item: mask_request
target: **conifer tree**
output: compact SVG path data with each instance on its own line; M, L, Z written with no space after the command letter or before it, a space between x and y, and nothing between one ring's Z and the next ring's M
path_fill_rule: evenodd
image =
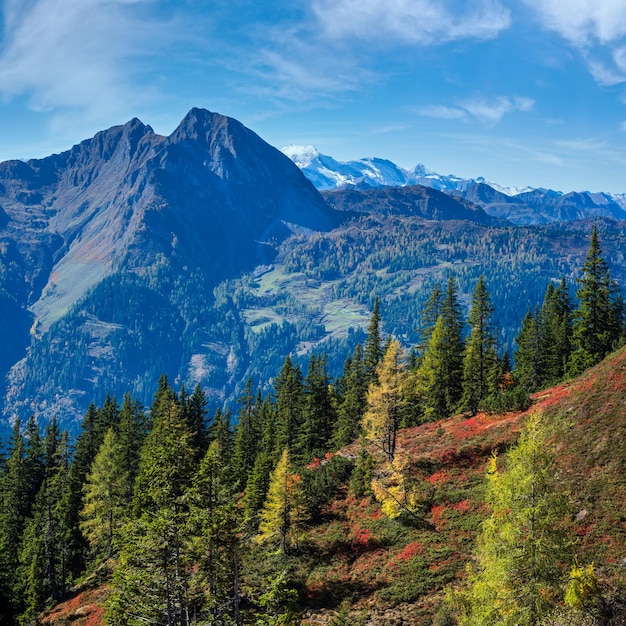
M240 624L239 606L241 593L239 583L240 572L238 556L239 544L238 532L240 524L240 512L233 497L231 486L232 482L228 477L229 467L225 462L217 440L212 442L199 467L193 481L190 497L192 503L189 523L193 533L192 551L193 559L198 569L194 584L198 596L203 599L195 609L196 614L208 617L208 623L220 624L225 623Z
M361 429L361 422L365 411L367 399L366 400L367 386L361 346L357 344L353 357L348 359L344 370L343 397L338 408L332 442L333 448L337 449L345 446L353 442L359 437Z
M440 287L439 283L435 283L427 300L422 311L421 317L420 340L420 347L422 352L426 349L435 328L436 323L443 311L444 295Z
M286 448L271 475L267 497L260 515L259 533L256 537L257 543L277 546L284 555L292 548L297 546L307 517L304 491L301 484L301 477L293 471L288 452Z
M600 247L597 226L594 226L589 250L582 268L582 276L578 281L579 287L577 294L579 305L574 314L573 337L573 350L568 365L568 375L576 375L598 362L608 354L617 344L624 332L624 316L623 303L617 285L611 280L608 265L604 258Z
M309 366L303 389L304 395L303 422L296 439L296 446L291 456L294 460L305 464L312 459L314 455L320 456L328 449L332 431L332 427L335 421L334 409L330 392L330 382L327 370L326 355L310 355Z
M267 396L260 406L260 419L262 426L262 433L259 452L255 460L254 466L246 484L243 506L246 520L255 530L258 522L257 516L265 500L269 486L270 475L278 460L275 453L275 428L276 410L274 405Z
M422 397L418 400L422 407L423 417L427 419L440 419L450 416L458 405L462 395L463 359L463 351L464 347L462 335L463 320L460 306L458 302L456 286L453 276L449 276L446 294L441 306L441 313L432 331L420 366L415 377L417 389L413 392Z
M122 458L121 465L126 473L125 504L129 507L133 498L135 481L139 468L140 452L148 433L148 421L143 407L138 400L133 400L128 392L124 397L120 412L119 423L115 430L118 442L122 450L121 454Z
M238 422L236 427L233 454L233 478L242 490L247 480L253 468L258 451L261 435L261 426L259 422L258 409L256 405L256 397L252 387L252 379L248 378L244 391L237 401L241 405L238 414Z
M404 403L403 393L406 374L402 360L403 356L401 346L397 340L392 340L389 345L382 360L377 367L377 377L378 383L370 385L367 395L367 401L368 407L363 419L363 429L366 439L376 445L386 456L389 462L393 462L395 452L397 431L401 422Z
M15 617L15 606L19 604L19 599L15 597L15 573L19 565L18 556L18 549L22 536L26 520L31 508L31 504L28 500L28 476L25 461L25 443L21 431L21 422L18 417L13 426L12 434L9 444L9 454L4 471L0 480L0 604L5 608L0 614L0 624L6 625L12 624Z
M547 342L543 340L541 329L541 320L546 318L540 315L537 309L533 315L529 309L523 320L520 332L516 338L518 348L515 354L515 377L518 383L529 392L535 391L541 387L545 377L545 363Z
M60 433L55 417L47 426L44 442L44 477L34 504L32 514L26 524L20 548L20 564L17 574L17 585L23 601L21 621L26 624L34 622L38 613L44 609L49 602L58 602L68 588L70 581L70 574L68 564L66 511L63 500L69 468L69 445L67 433Z
M178 626L187 626L190 622L189 587L193 564L191 552L188 521L189 513L188 492L193 474L196 451L192 446L193 436L179 406L178 399L165 385L161 385L155 397L156 406L152 407L153 424L142 449L134 496L135 518L122 526L116 533L115 546L119 555L119 562L113 576L112 592L107 604L107 620L117 625L139 625L148 622Z
M198 460L200 460L206 452L208 448L208 435L206 419L207 417L207 406L208 402L205 394L199 384L197 384L191 396L185 398L184 403L181 397L181 404L185 418L193 435L193 446L198 452Z
M279 456L284 449L292 450L296 442L296 437L301 427L303 421L304 395L302 377L299 367L293 365L290 355L288 355L274 384L276 395L276 426L275 453Z
M550 598L558 598L556 592L563 581L562 565L568 560L567 533L562 523L567 517L566 501L558 491L546 425L540 415L532 413L515 448L508 455L505 472L499 469L496 456L492 458L487 470L488 488L487 500L492 509L492 514L483 524L476 551L476 565L469 570L468 589L464 597L466 609L458 622L463 626L515 625L534 626L550 607Z
M217 441L223 457L230 462L233 451L233 434L231 428L231 417L229 409L222 411L219 407L215 413L209 431L209 442Z
M82 520L80 527L91 548L92 554L95 560L102 558L109 559L113 553L113 541L114 533L124 520L127 504L128 469L124 464L124 449L118 434L113 428L109 428L83 485L84 503L81 513Z
M363 356L365 375L365 379L368 384L376 379L376 369L383 355L381 335L381 326L380 305L378 297L376 297L372 313L368 327Z
M480 405L489 393L489 377L497 358L491 320L494 311L485 282L484 276L481 275L473 293L469 317L470 333L466 343L463 361L463 394L461 402L462 408L473 414L477 412Z
M80 521L80 512L83 507L83 493L82 488L92 464L103 441L106 429L116 423L119 416L116 402L107 394L104 407L98 410L92 402L89 406L81 423L81 431L77 438L68 477L66 492L64 497L69 531L69 567L73 574L77 576L84 570L87 556L87 543L84 536L79 527Z

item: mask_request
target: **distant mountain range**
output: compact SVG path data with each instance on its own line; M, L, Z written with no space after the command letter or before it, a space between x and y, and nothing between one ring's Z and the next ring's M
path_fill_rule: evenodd
M312 183L321 191L337 189L365 189L421 185L446 192L469 201L483 208L488 215L509 220L517 225L549 223L575 220L601 216L622 219L626 219L626 194L614 195L604 193L576 192L565 193L548 189L535 189L528 187L506 187L479 177L475 179L466 179L451 175L441 175L427 169L424 165L419 164L409 171L388 160L377 158L365 158L353 161L339 162L329 156L321 154L312 146L291 145L281 149L303 172Z
M5 434L11 417L35 414L47 419L55 415L71 430L91 402L102 403L108 391L120 398L127 391L147 405L163 372L173 385L202 386L214 408L237 399L249 376L257 384L269 384L288 353L302 365L312 352L325 350L332 375L340 373L344 358L364 336L374 298L380 297L384 329L412 347L418 342L421 310L434 284L455 272L462 302L467 304L479 275L485 274L496 310L500 350L511 350L524 311L541 301L548 282L566 277L573 286L587 250L592 221L599 224L602 243L615 278L626 284L626 223L623 209L606 194L562 194L535 189L509 196L480 181L464 181L422 171L421 185L387 161L372 159L353 166L352 185L343 165L311 153L310 164L323 162L334 189L320 193L293 161L232 118L193 108L169 137L160 136L137 119L98 133L67 151L38 160L0 162L0 398Z

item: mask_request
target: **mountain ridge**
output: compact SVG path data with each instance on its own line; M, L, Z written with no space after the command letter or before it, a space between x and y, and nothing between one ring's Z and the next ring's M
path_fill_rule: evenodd
M491 216L508 220L519 225L571 221L596 216L603 216L618 219L626 219L626 205L623 194L612 194L585 191L565 193L548 189L537 189L529 187L506 187L480 177L468 179L452 175L440 175L419 164L409 171L385 159L367 158L344 162L340 162L317 151L314 146L301 146L291 145L281 150L292 159L319 190L326 191L337 189L362 189L422 185L460 197L480 206Z

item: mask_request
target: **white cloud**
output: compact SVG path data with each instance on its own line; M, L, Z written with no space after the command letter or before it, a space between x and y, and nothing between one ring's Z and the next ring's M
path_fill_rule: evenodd
M467 117L467 113L462 109L456 107L452 107L444 105L432 105L432 106L419 107L418 112L422 116L440 119L464 119Z
M466 38L488 39L496 36L511 24L510 12L496 0L473 0L464 4L462 9L449 0L313 0L312 7L325 36L335 40L350 38L373 42L416 44L429 44Z
M581 52L591 74L596 82L602 86L613 86L626 82L626 2L622 0L543 0L539 3L535 0L522 0L539 18L545 28L555 32L568 41Z
M603 44L617 41L626 35L626 2L622 0L540 0L522 0L526 4L538 14L546 27L557 32L562 36L578 46L587 46L595 40Z
M5 0L2 8L5 30L0 46L0 95L6 100L24 96L31 110L54 113L53 123L60 125L99 123L113 115L128 115L156 94L133 82L134 70L141 61L167 42L167 26L150 18L149 10L154 10L154 0Z
M517 111L526 112L532 109L535 100L523 97L512 97L502 96L489 100L482 98L475 98L459 102L455 106L437 105L418 108L418 113L424 116L442 119L474 119L488 126L492 126L500 122L505 114Z
M517 111L527 112L532 109L534 102L532 99L521 97L499 97L491 100L477 98L461 102L460 106L472 116L485 124L492 125L499 123L505 114Z

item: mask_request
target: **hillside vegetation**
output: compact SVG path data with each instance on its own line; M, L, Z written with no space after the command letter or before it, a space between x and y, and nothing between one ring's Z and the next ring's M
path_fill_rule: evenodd
M490 511L485 502L485 471L494 451L499 452L499 466L506 467L507 452L516 440L530 411L490 415L482 412L469 419L459 416L398 431L397 453L410 458L408 475L420 484L427 498L422 522L414 524L407 520L389 519L373 497L355 497L346 485L339 487L336 496L323 507L317 520L308 527L298 551L286 557L251 552L244 567L248 574L246 592L250 594L255 587L263 591L265 577L288 571L289 583L297 588L307 623L341 624L351 614L350 621L366 624L445 624L441 611L446 587L459 594L464 585L467 563L472 560L477 533ZM574 380L534 395L532 411L541 413L550 427L550 448L555 454L553 470L567 499L567 520L579 564L594 564L601 595L615 613L613 624L622 624L617 620L624 601L624 561L626 557L626 455L623 444L626 436L626 349L622 349ZM88 625L102 624L102 591L79 591L43 619L43 623ZM357 443L338 452L349 457L358 454ZM375 456L374 474L384 461ZM315 461L313 468L321 467L326 461ZM578 623L565 619L562 624Z

